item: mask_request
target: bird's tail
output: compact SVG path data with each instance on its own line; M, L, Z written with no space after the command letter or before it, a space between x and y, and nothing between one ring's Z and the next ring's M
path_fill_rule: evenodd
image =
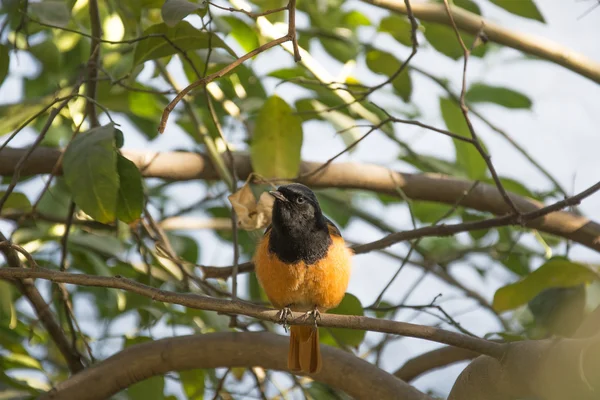
M322 362L321 359L318 328L314 326L291 326L290 331L290 342L288 356L288 367L291 371L307 373L316 373L320 371Z

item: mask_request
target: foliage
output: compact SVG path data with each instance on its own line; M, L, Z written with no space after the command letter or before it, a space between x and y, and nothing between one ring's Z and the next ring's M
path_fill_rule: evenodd
M16 190L10 186L10 175L2 180L0 217L12 222L10 240L30 253L40 267L103 276L120 276L163 289L222 297L232 289L229 281L203 278L203 264L214 255L215 242L221 254L228 254L237 242L242 262L250 259L260 231L240 231L233 235L228 221L232 213L226 198L237 184L229 174L229 151L248 151L256 180L251 186L253 202L270 187L259 179L293 179L302 174L301 159L324 153L334 157L338 152L315 144L314 138L334 131L339 149L357 145L378 157L365 135L379 136L396 155L395 166L410 172L440 174L492 186L496 184L484 155L472 144L472 130L462 111L456 76L437 67L411 63L398 75L412 45L412 26L408 17L388 12L380 18L349 0L298 1L297 11L304 22L298 28L298 44L308 52L303 63L292 64L292 57L271 48L187 95L170 115L165 137L157 137L157 129L167 103L183 86L221 70L242 55L272 40L286 12L277 12L258 18L251 13L233 12L202 1L168 0L130 0L98 2L100 27L94 27L93 0L28 2L4 0L0 12L0 85L22 83L22 92L0 105L0 134L9 143L14 132L40 138L40 147L65 149L61 176L46 176L47 181L22 175ZM468 235L426 238L415 244L409 265L426 268L461 294L498 313L523 309L527 304L540 322L562 297L546 295L554 288L577 289L577 309L583 309L581 292L597 281L596 267L558 256L567 241L514 226L471 230ZM66 287L77 317L87 316L82 334L60 295L61 287L51 284L52 308L65 332L74 334L77 351L86 359L88 343L97 357L105 357L101 343L110 342L111 353L165 334L202 333L231 330L227 316L160 302L124 291L82 286ZM0 392L7 388L32 398L68 377L68 366L46 330L26 308L24 295L6 281L0 281ZM368 225L386 233L439 223L467 223L490 218L493 210L410 199L399 183L397 193L373 194L336 188L316 191L324 211L342 229ZM224 373L205 370L180 371L175 377L154 377L130 387L120 398L212 398L216 387L235 393L240 386L257 393L253 379L269 382L252 370L238 369ZM205 153L220 179L187 186L169 179L142 179L146 171L127 158L127 150L141 141L145 145ZM493 82L467 80L464 102L475 113L490 103L506 113L532 111L536 100L516 87L505 87ZM416 30L421 49L429 49L442 62L462 62L465 56L451 26L420 19ZM363 330L335 329L323 330L321 342L360 354L368 350L368 360L378 362L389 339L369 338ZM367 306L369 299L350 293L332 313L397 319L402 295L390 289L383 302ZM399 119L434 120L435 127L466 139L429 136L432 150L452 148L451 154L418 150L392 116ZM533 183L500 174L499 179L506 191L548 204L566 195L558 185ZM455 281L449 272L458 264L490 280L500 280L492 304ZM193 213L210 219L217 226L206 245L203 235L167 228L170 217L189 217ZM544 18L533 0L489 0L518 20L522 17L544 23ZM518 320L518 314L490 315L505 326L504 335L532 336L537 322ZM474 45L472 62L500 63L493 45L464 33L466 47ZM89 63L94 28L103 32L94 98L90 98ZM258 303L266 299L253 274L240 279L239 296ZM335 398L339 394L320 382L305 387L316 398ZM254 0L252 12L259 13L287 5L281 0ZM454 6L482 15L481 7L488 0L454 0ZM382 220L381 215L401 209L410 214L413 224ZM87 101L101 114L102 126L90 126ZM263 227L261 204L260 221L255 214L241 224L242 228ZM499 131L471 113L478 131ZM434 301L425 307L453 329ZM20 75L19 63L35 63L35 74ZM435 103L435 117L419 99L424 94ZM484 153L490 151L487 133L480 141ZM394 249L390 256L402 259L409 256ZM256 214L256 204L241 204ZM242 1L231 1L231 7L239 8ZM130 327L117 329L124 319ZM240 318L243 326L251 320Z

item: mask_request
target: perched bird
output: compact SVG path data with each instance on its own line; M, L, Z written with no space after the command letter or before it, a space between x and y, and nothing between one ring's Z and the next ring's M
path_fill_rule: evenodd
M290 330L290 343L288 357L288 367L292 372L317 373L321 367L321 359L318 330L316 322L321 312L334 308L342 301L350 279L352 252L346 245L337 227L323 215L315 194L308 187L296 183L282 186L270 193L275 199L271 224L258 244L254 259L257 277L267 296L275 308L282 309L280 314L285 322L290 310L304 312L315 319L314 326L292 326Z

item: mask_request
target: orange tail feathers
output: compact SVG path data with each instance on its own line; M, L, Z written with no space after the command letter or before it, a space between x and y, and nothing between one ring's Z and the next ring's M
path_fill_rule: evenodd
M290 331L290 342L288 356L288 367L291 371L307 373L317 373L320 371L322 364L319 341L319 335L318 328L311 326L291 326Z

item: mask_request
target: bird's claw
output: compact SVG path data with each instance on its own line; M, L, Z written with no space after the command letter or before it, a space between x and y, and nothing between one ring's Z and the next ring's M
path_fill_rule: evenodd
M284 329L287 333L289 325L288 321L290 317L291 319L292 313L292 312L289 306L286 306L279 311L277 315L279 322L284 328Z
M306 318L308 318L312 317L314 321L315 328L318 327L317 322L317 320L321 321L321 314L317 307L315 306L313 310L306 312Z

